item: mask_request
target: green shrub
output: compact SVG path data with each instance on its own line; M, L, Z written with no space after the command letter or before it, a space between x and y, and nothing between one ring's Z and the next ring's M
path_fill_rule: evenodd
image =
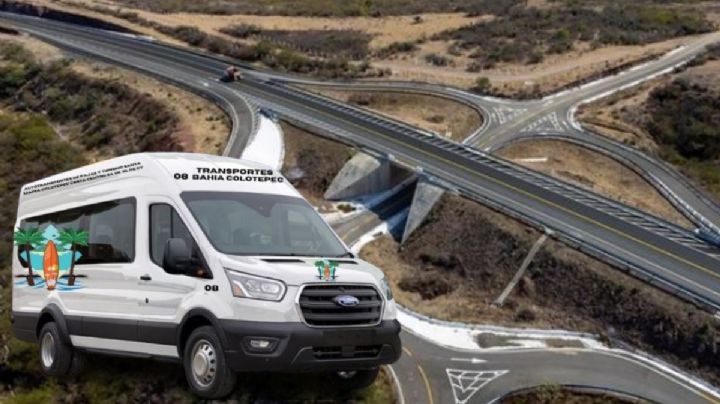
M489 94L492 88L491 82L488 78L483 76L484 77L478 77L475 82L475 85L470 89L473 91L480 94Z
M572 50L575 41L592 42L594 46L614 44L619 45L634 45L660 41L679 36L711 32L715 26L702 15L677 8L661 7L644 4L622 4L614 2L589 5L569 2L563 5L544 9L531 8L513 8L505 15L498 18L438 34L435 39L456 41L462 48L473 51L471 57L476 58L476 66L491 65L497 62L537 63L541 60L539 56L545 53L564 53Z
M247 24L237 24L221 28L220 31L221 32L228 35L239 38L247 38L251 36L257 35L261 33L261 28L255 25Z
M425 61L435 66L448 66L451 62L449 58L445 56L436 54L432 53L425 56Z
M524 2L520 0L353 0L336 1L332 0L237 0L227 1L215 0L211 1L151 0L120 0L119 2L134 7L162 13L179 12L187 12L217 14L221 15L240 14L281 15L303 15L327 17L332 16L338 17L400 15L413 15L422 13L441 12L465 12L473 15L488 14L500 14L508 12L511 8Z

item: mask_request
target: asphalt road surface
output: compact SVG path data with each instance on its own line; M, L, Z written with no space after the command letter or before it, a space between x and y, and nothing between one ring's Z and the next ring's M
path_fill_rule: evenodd
M400 361L392 366L401 384L406 402L435 404L448 403L488 403L499 399L510 393L527 388L556 385L594 388L660 403L718 403L717 399L661 370L619 353L577 348L528 348L487 350L479 352L460 351L432 344L422 338L403 331L402 338L404 353Z
M495 151L516 141L547 137L551 135L563 135L557 139L574 142L615 159L639 172L696 225L715 226L720 230L720 206L673 168L667 164L638 150L581 128L574 116L576 107L580 104L671 71L676 67L694 58L703 52L706 46L720 41L720 33L712 33L689 39L687 44L659 58L603 79L538 100L515 101L477 95L462 89L432 84L409 82L369 81L347 83L327 82L284 75L283 80L289 83L319 85L330 87L363 90L395 91L428 94L449 98L473 108L484 117L483 125L467 138L465 142L481 150ZM277 77L277 74L257 72L258 77Z
M589 203L572 199L513 174L497 169L499 165L445 140L390 126L379 117L349 109L338 103L328 103L278 85L250 80L228 85L219 84L216 79L227 63L184 50L167 47L147 40L35 18L2 14L2 19L45 40L74 51L145 71L181 85L201 89L228 97L234 93L237 100L247 96L255 103L272 109L287 118L332 133L344 141L388 155L407 167L422 169L423 173L445 182L472 199L492 204L513 214L532 219L588 251L626 264L676 292L693 297L715 307L720 307L720 262L717 258L661 235L651 229L635 225L622 218L598 210Z
M491 402L519 390L547 385L562 385L597 389L661 403L715 403L720 402L693 386L655 366L650 365L623 352L594 350L583 348L513 348L473 352L443 347L405 330L401 334L404 351L400 361L392 366L395 375L401 387L404 403L425 404L455 403L459 404ZM351 244L364 234L373 230L383 219L399 213L407 206L400 203L388 203L382 202L374 209L332 226L346 243Z
M215 80L225 63L187 52L103 31L87 30L39 19L3 15L4 19L48 41L77 52L142 70L181 85L239 100L245 95L262 105L271 107L291 119L300 120L325 130L329 128L346 141L393 155L399 162L411 167L422 167L423 171L451 184L464 194L472 198L501 205L539 221L601 251L622 257L662 279L713 302L720 302L720 262L714 258L584 205L499 171L436 139L431 143L419 136L413 136L389 128L376 118L342 112L262 82L247 81L231 86L218 85ZM397 365L398 370L412 358L416 361L416 373L400 372L422 382L402 384L409 397L417 397L424 391L427 402L446 402L452 396L456 402L485 402L508 390L507 383L514 389L522 386L543 384L549 379L562 384L585 383L601 385L611 378L627 393L643 396L662 402L692 402L705 399L701 394L643 366L623 365L622 370L610 365L596 374L597 380L578 374L585 359L576 359L584 352L521 352L513 358L511 353L482 352L483 357L473 361L474 354L452 352L461 360L448 363L448 351L434 345L422 346L426 342L405 334L407 358ZM451 375L464 395L475 388L471 398L464 400L450 384ZM466 385L468 380L493 379L479 388ZM603 358L589 356L587 361L601 363ZM458 371L487 371L480 375ZM448 384L440 383L445 376Z

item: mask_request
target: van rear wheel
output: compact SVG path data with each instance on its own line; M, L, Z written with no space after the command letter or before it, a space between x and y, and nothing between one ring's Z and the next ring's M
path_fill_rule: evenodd
M71 346L63 342L58 328L55 322L49 322L44 324L39 334L40 348L39 352L42 371L47 375L57 377L68 375L72 361L73 355L73 351Z
M186 342L183 357L183 362L188 383L194 393L201 397L211 399L219 399L225 397L233 391L236 381L236 375L227 364L223 348L219 338L213 328L209 326L202 326L193 331Z

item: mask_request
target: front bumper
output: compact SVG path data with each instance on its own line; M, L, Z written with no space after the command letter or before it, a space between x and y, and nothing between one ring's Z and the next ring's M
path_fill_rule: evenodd
M224 337L225 351L229 366L236 371L326 371L364 369L392 363L398 360L401 354L400 325L397 320L387 320L374 327L320 328L312 328L302 323L288 322L276 323L229 320L220 320ZM251 338L273 339L274 345L272 352L258 352L248 345Z

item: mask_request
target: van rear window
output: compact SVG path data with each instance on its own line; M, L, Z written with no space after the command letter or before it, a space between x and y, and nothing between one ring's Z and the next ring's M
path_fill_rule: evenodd
M27 250L30 249L30 258L34 255L42 255L44 246L51 240L60 252L65 251L72 255L69 251L73 248L77 251L75 265L107 263L129 263L135 260L135 230L136 202L135 198L124 198L51 213L22 220L20 224L21 231L37 230L40 234L29 247L22 245L18 247L18 258L23 266L27 267Z

